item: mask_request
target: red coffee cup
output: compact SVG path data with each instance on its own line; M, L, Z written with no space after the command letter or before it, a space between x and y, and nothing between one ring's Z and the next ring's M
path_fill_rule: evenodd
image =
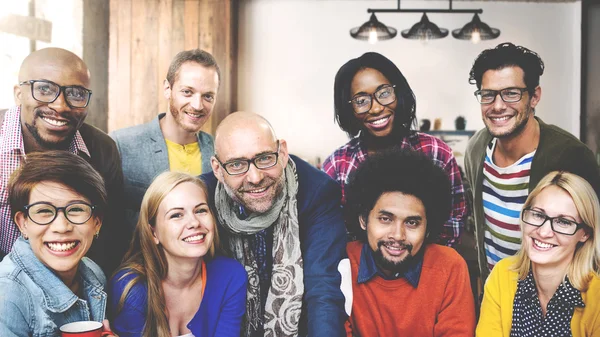
M60 327L61 335L63 337L99 337L111 335L114 333L110 332L103 332L103 325L101 322L91 321L80 321L66 324Z

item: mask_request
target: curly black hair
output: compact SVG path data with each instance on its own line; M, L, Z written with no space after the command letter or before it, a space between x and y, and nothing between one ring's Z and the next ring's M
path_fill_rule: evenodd
M539 84L539 79L544 71L544 63L538 54L522 46L517 46L509 42L498 44L495 48L483 50L475 60L469 74L469 84L476 84L478 89L481 89L481 85L483 74L488 70L499 70L506 67L515 66L520 67L524 73L524 81L530 95L534 93L535 89Z
M368 52L357 58L352 59L343 65L338 71L335 78L334 87L334 103L335 119L341 129L347 133L349 137L353 137L357 135L362 127L355 116L353 108L349 102L352 98L351 85L353 79L357 72L363 69L370 68L377 70L383 74L390 82L396 86L395 91L398 103L395 112L394 125L394 129L403 130L402 134L407 134L416 117L416 100L413 92L404 76L394 63L383 55L373 52Z
M452 206L451 201L451 184L445 172L439 167L434 164L432 160L421 153L395 147L370 156L359 167L350 178L350 182L347 187L346 202L344 209L347 225L350 232L365 241L364 231L360 229L359 218L367 219L371 211L382 194L388 192L399 192L419 198L424 205L427 221L427 242L436 242L442 229L443 224L449 219Z

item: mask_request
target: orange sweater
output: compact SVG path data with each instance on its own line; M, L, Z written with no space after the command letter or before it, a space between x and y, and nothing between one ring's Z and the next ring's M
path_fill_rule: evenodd
M346 324L347 337L358 336L364 337L375 336L414 336L423 337L432 336L473 337L475 329L475 309L466 262L457 252L450 248L433 244L427 245L418 287L414 288L406 279L386 280L377 275L366 283L358 284L357 278L363 242L350 242L347 246L347 252L351 262L353 299L352 312Z

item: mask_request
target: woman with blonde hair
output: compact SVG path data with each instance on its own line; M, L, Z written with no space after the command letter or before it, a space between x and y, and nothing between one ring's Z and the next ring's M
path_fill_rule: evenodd
M113 328L121 337L134 336L154 337L171 336L202 337L213 336L239 336L242 319L245 313L247 275L243 267L236 260L216 255L219 241L215 218L208 202L205 184L198 178L180 172L165 172L158 176L150 186L143 197L139 217L130 248L125 256L123 264L111 280L110 299L113 316Z
M501 260L493 269L486 283L476 335L488 337L501 336L600 336L600 217L600 207L597 195L587 181L575 174L555 171L545 176L527 198L521 213L522 243L517 255Z

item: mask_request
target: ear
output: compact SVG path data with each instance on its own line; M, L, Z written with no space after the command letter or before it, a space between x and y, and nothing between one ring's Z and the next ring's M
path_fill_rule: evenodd
M530 105L532 109L536 107L540 100L541 99L542 91L540 86L537 86L534 91L533 95L531 97L530 101Z
M212 158L211 156L211 166L214 174L217 179L222 183L223 181L223 169L217 159L213 156Z
M94 217L94 222L95 222L94 226L95 230L95 233L99 232L102 226L102 219L97 217Z
M21 97L22 93L21 86L19 85L15 85L13 89L13 92L15 105L21 105Z
M156 245L159 245L160 242L156 235L156 234L154 230L150 224L147 225L150 226L151 232L152 232L153 240Z
M359 220L361 228L364 230L366 230L367 224L367 219L363 216L361 216L363 215L359 216Z
M286 167L289 159L289 154L287 146L287 142L283 139L280 139L279 142L279 150L280 148L279 157L281 162L284 168Z
M168 80L165 79L163 83L163 92L165 99L169 100L171 97L171 93L172 89L168 81Z
M584 243L589 239L589 233L586 231L585 231L583 236L579 239L579 242Z
M21 233L25 233L27 229L27 216L21 211L20 211L15 214L14 220L18 227Z

